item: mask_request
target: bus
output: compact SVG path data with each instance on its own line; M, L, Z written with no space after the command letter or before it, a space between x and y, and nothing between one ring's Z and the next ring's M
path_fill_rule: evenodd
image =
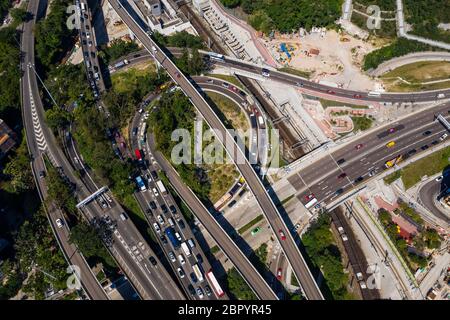
M222 297L225 293L224 292L220 286L211 269L210 271L206 273L206 275L212 286L218 298Z
M178 249L180 246L180 241L176 238L174 229L171 227L169 227L165 229L165 233L167 237L168 237L172 244L174 248L174 249Z
M202 282L204 280L203 275L203 274L200 269L198 265L199 264L194 264L192 267L193 270L199 282Z
M211 59L223 62L224 60L224 56L221 54L220 54L213 52L209 52L208 55Z
M143 160L141 152L139 149L135 149L135 154L136 158L138 161L142 161Z
M189 248L186 243L187 242L182 242L181 245L181 247L183 251L187 257L191 255L191 252Z
M309 202L305 204L305 208L308 209L315 205L317 202L318 204L318 200L314 197L308 201Z
M141 192L143 192L147 190L147 189L144 183L142 178L140 177L142 176L137 176L136 179L135 179L138 186Z
M380 97L381 95L381 93L376 91L369 91L368 94L369 97Z
M166 193L167 195L167 191L165 187L164 186L164 185L161 180L158 180L156 183L157 186L161 194L165 195Z

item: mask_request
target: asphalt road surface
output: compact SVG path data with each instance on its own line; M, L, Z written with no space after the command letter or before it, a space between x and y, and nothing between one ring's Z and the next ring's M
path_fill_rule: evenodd
M236 164L236 165L254 194L273 230L279 240L288 260L300 282L306 297L313 300L324 299L294 240L288 228L279 213L276 207L266 191L260 179L239 148L236 143L225 143L224 138L230 139L229 134L220 120L201 95L189 81L186 77L183 76L173 62L166 57L166 56L150 38L131 17L128 12L118 5L118 1L110 0L110 3L124 22L132 31L148 50L181 88L200 112L209 125L222 133L221 141Z
M29 151L32 157L32 168L35 179L36 185L42 200L46 199L47 195L47 187L45 183L45 178L38 178L41 172L45 171L45 167L42 155L47 148L42 129L39 124L36 104L40 102L39 93L37 90L37 80L33 70L28 64L34 64L34 35L33 31L39 9L40 1L32 1L28 3L27 11L33 14L33 19L23 24L23 31L21 35L21 49L23 56L23 60L21 60L21 68L24 72L21 81L22 104L23 120L26 131L27 143ZM98 282L84 258L74 245L71 245L68 240L69 235L69 231L65 225L59 229L56 225L56 219L63 219L62 213L52 204L47 205L47 213L50 224L60 247L64 255L70 264L80 267L80 278L81 284L89 298L95 300L105 300L109 299L101 286Z
M33 28L34 22L30 21L24 25L21 48L24 55L22 66L25 74L22 78L23 116L30 152L34 159L38 159L43 153L47 154L55 167L60 167L69 180L73 182L79 199L87 197L91 192L84 183L73 174L73 168L61 150L53 134L44 121L45 117L36 75L34 71L34 41ZM111 249L119 263L144 299L182 299L183 295L165 271L154 273L145 269L145 262L137 263L135 257L127 251L120 241L116 241ZM128 220L118 223L120 234L119 235L130 243L145 242L132 223ZM101 217L105 214L96 203L92 202L84 208L86 218ZM34 1L29 3L29 11L36 15L41 1ZM122 209L116 204L111 212L112 217L118 221ZM86 276L90 274L85 271ZM93 287L96 282L92 282Z
M307 196L314 195L323 206L332 201L343 194L355 188L361 187L373 176L385 170L385 162L403 154L403 160L421 152L424 146L432 147L442 142L440 138L447 130L438 122L434 120L434 116L441 113L448 119L449 104L444 104L437 107L430 108L384 127L362 137L332 153L325 156L298 172L291 174L287 179L297 191L299 198L304 205L308 203ZM395 143L392 147L386 147L391 140ZM399 127L402 124L404 128Z
M443 208L437 207L440 205L435 203L442 192L448 189L450 182L449 176L445 176L442 181L437 181L434 179L430 181L420 188L419 192L419 196L420 200L423 204L432 214L448 223L450 223L449 215L444 213Z

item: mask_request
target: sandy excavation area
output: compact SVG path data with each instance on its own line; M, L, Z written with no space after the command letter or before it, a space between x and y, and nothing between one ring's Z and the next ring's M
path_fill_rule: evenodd
M377 82L373 80L361 71L361 65L364 55L375 49L371 44L362 40L343 34L342 35L333 30L330 30L323 33L311 33L304 36L300 37L298 33L294 35L275 35L274 40L266 40L265 44L278 63L300 70L310 72L310 79L318 81L327 81L332 82L344 88L349 88L357 90L373 90L377 88ZM289 60L286 53L279 48L283 42L292 57Z

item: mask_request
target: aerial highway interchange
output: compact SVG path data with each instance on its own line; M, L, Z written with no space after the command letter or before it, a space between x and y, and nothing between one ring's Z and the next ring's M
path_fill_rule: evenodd
M39 69L36 65L34 27L44 14L45 0L28 2L27 10L33 18L23 23L20 44L23 59L20 64L23 74L21 81L22 116L33 177L53 233L68 264L79 266L81 276L77 275L85 298L93 300L112 300L111 295L98 280L84 255L70 240L70 225L64 222L64 213L48 200L48 180L45 173L53 166L61 176L72 185L81 219L91 225L106 224L111 232L109 238L102 238L104 245L140 300L229 300L230 296L224 283L218 282L214 275L219 273L215 268L220 262L210 260L209 245L182 213L180 201L188 208L259 300L282 300L287 269L298 282L299 291L306 300L325 300L320 277L311 267L311 258L306 256L297 231L281 203L280 194L274 191L282 187L300 202L301 211L312 215L334 209L362 191L370 182L381 179L404 165L448 146L447 138L449 129L444 121L450 121L450 89L408 93L366 92L329 86L267 66L200 49L203 59L213 67L225 68L234 74L258 81L271 81L296 88L300 93L363 105L377 104L381 108L399 104L422 104L414 112L334 144L319 146L315 156L295 166L286 165L280 181L270 181L260 174L259 167L249 161L247 151L241 149L206 98L207 92L214 92L232 101L244 114L251 127L265 129L267 122L252 123L251 116L264 112L262 107L251 98L254 93L248 88L236 86L227 81L205 75L196 76L183 73L174 61L184 53L180 48L166 48L158 44L149 25L142 20L128 1L114 0L107 1L129 32L146 49L126 55L102 69L89 3L84 0L75 1L80 27L79 33L84 71L98 108L106 117L110 116L102 96L108 89L104 79L116 72L114 65L130 68L143 62L152 61L170 76L170 84L167 89L182 91L208 125L218 133L216 137L231 159L251 196L252 213L262 212L265 230L281 250L274 258L275 262L265 273L258 270L243 250L253 233L239 236L239 241L216 217L222 213L212 207L207 207L183 181L173 166L156 147L153 134L147 127L147 118L154 109L147 107L162 97L162 92L150 92L136 110L128 126L128 150L137 176L129 178L138 183L133 198L137 203L153 236L149 239L144 236L127 214L124 207L91 168L85 164L78 144L70 129L61 129L62 139L57 137L47 124L43 96L48 95L53 99L39 76ZM419 191L419 199L447 228L449 219L435 199L445 191L439 183L441 178L428 181ZM265 133L258 134L258 148L267 149ZM349 228L349 224L335 221L337 234L343 237L342 224ZM345 217L333 213L334 219Z

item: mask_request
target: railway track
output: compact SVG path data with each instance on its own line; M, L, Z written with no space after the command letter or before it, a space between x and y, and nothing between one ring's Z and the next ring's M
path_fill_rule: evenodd
M357 210L352 210L350 206L346 202L345 204L346 208L350 211L355 220L367 236L372 246L380 257L386 257L385 260L389 262L389 266L393 273L397 281L397 288L403 297L410 299L412 298L409 292L409 288L405 286L402 280L400 273L391 261L391 258L387 256L387 251L383 245L378 241L374 233L370 228L364 218L360 214ZM398 287L399 284L401 288Z

